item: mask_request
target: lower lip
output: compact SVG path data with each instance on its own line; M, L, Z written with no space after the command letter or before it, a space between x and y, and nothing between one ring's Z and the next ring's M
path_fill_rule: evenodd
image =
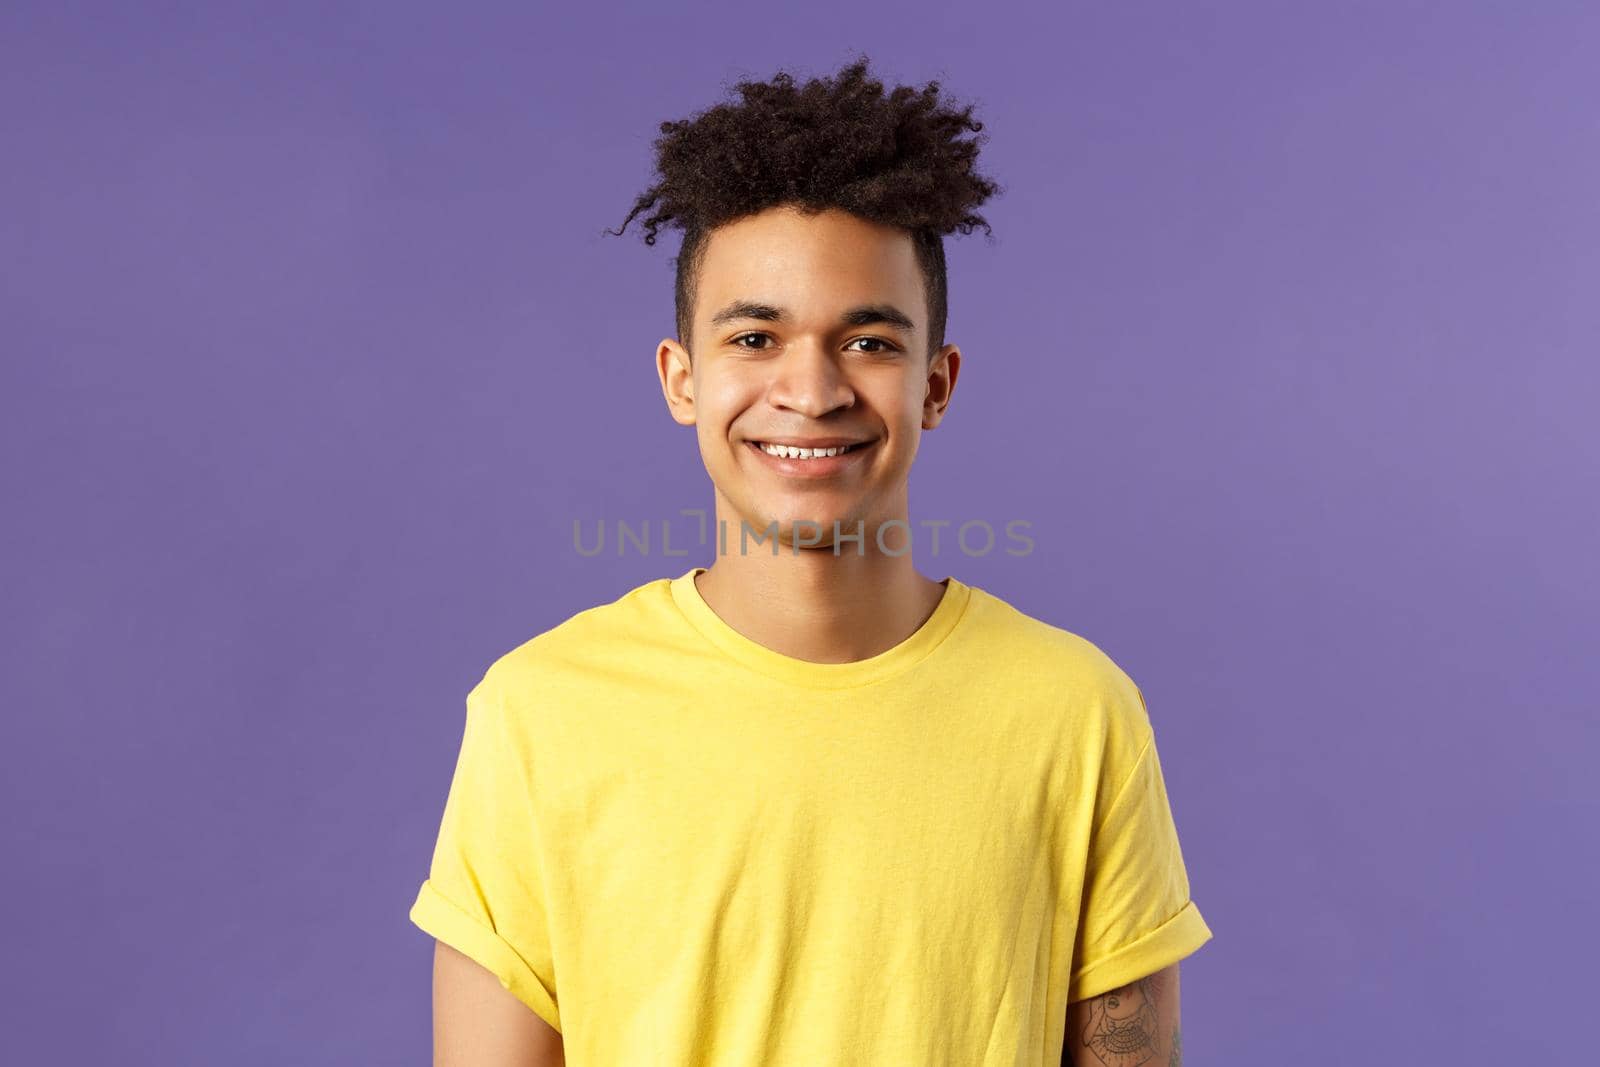
M853 447L849 451L835 456L806 459L780 457L769 454L753 442L746 442L749 449L775 472L789 477L802 478L825 478L834 476L849 469L869 451L876 442L870 442Z

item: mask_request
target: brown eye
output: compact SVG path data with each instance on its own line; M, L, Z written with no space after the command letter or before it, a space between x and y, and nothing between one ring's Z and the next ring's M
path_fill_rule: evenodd
M879 354L896 350L893 345L881 338L870 336L856 339L852 344L858 343L863 341L870 342L881 347L876 348L861 350L869 354Z
M749 338L760 338L765 339L767 335L757 332L752 332L735 337L731 341L738 347L750 347L739 343Z

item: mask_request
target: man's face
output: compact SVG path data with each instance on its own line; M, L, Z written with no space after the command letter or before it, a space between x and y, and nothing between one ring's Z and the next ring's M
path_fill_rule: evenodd
M809 217L786 205L718 227L708 238L693 315L692 356L671 339L657 349L658 369L674 419L696 427L699 449L716 491L718 517L727 520L728 552L739 552L740 520L761 532L775 521L784 544L832 546L834 522L847 535L863 522L866 552L873 553L878 524L907 517L907 483L922 431L938 425L956 380L961 355L948 344L928 363L928 324L924 284L910 233L834 209ZM772 456L760 445L849 442L849 449L836 457L798 458ZM896 553L907 544L907 530L885 530L883 544ZM844 541L840 553L858 551L856 542ZM821 529L794 526L807 519Z

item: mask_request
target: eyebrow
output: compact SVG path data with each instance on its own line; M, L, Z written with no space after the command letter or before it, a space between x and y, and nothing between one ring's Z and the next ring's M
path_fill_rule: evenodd
M884 325L909 334L915 330L914 320L889 303L858 306L847 310L840 317L841 324L851 326ZM723 326L737 321L751 319L782 323L790 320L784 309L772 305L746 300L738 300L728 305L711 317L710 322L712 326Z

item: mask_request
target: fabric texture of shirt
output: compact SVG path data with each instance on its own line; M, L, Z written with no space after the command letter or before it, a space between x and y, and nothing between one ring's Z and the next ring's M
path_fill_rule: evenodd
M471 957L563 1036L568 1067L736 1067L834 1064L1054 1067L1061 1062L1067 1003L1096 996L1180 961L1212 936L1191 895L1143 692L1099 647L951 577L933 614L901 644L865 660L825 665L785 656L738 633L709 608L693 582L699 566L579 613L496 659L466 697L465 727L429 870L408 916L417 927Z

